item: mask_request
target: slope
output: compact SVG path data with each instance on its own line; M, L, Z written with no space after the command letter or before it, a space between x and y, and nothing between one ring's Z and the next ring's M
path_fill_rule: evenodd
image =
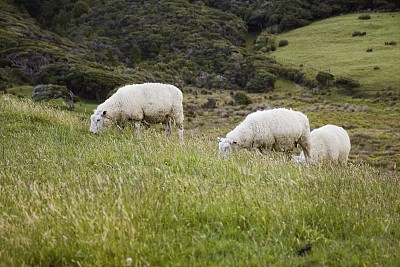
M286 33L279 36L279 40L287 40L290 44L277 49L273 54L277 60L283 63L298 66L302 65L306 69L315 73L320 70L328 70L336 77L342 76L358 80L361 86L352 93L359 96L370 97L384 92L392 94L394 100L400 97L400 77L398 73L398 67L400 56L400 13L372 13L367 20L357 19L361 14L350 14L327 19L312 24ZM354 32L366 32L364 36L352 36ZM397 43L397 45L388 45L388 43Z
M343 168L298 166L278 156L267 157L252 151L241 150L229 159L218 159L214 142L201 135L187 135L186 143L183 147L175 137L166 145L164 133L146 129L141 139L137 139L133 130L120 134L112 130L96 136L88 134L87 122L79 115L57 110L22 99L0 95L0 185L0 262L7 266L143 266L259 266L263 265L294 266L314 265L331 266L365 265L394 266L399 262L400 211L398 177L381 174L366 165L349 165ZM306 254L302 249L305 245L312 248Z

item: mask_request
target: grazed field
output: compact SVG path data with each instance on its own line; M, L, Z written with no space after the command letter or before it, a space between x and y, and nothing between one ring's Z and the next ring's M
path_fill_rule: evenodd
M400 12L394 13L370 13L371 19L363 20L357 19L361 14L351 14L331 18L314 23L306 27L300 28L283 34L278 38L288 40L289 45L277 49L273 54L277 60L286 64L297 65L303 64L308 71L330 70L333 75L353 78L360 82L361 86L357 91L358 95L374 96L378 93L390 92L399 99L400 95L400 77L398 73L398 67L400 55ZM363 36L351 36L355 31L367 33ZM398 45L385 45L385 42L393 42ZM366 52L370 47L373 52Z

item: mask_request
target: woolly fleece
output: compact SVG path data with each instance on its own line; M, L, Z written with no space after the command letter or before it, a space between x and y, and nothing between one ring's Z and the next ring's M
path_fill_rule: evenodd
M98 106L91 118L91 122L90 131L94 133L101 131L103 127L112 123L116 123L122 125L129 120L134 121L137 133L140 134L140 122L143 121L150 123L160 123L164 124L167 137L169 136L171 119L177 126L180 139L183 141L183 122L184 118L182 100L183 102L183 94L177 87L168 84L154 83L145 83L143 84L135 84L122 87L103 103Z
M310 128L307 116L300 112L282 108L269 110L257 111L248 115L243 122L239 124L236 128L227 134L225 139L221 137L219 147L221 148L224 142L232 145L236 144L243 148L257 148L264 154L267 150L282 151L290 151L299 143L308 158L310 147Z

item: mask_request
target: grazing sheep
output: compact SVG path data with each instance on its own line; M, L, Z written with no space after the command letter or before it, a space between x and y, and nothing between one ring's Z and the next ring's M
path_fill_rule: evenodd
M310 163L326 163L331 162L335 163L346 164L348 160L349 153L351 148L350 139L348 133L341 127L334 125L329 125L329 124L316 129L315 129L310 133L311 143L311 151L309 159ZM297 162L301 163L305 160L303 151L299 156L294 157Z
M269 150L280 151L290 151L299 143L308 158L310 147L310 128L308 118L304 114L300 112L282 108L269 110L257 111L248 115L243 122L238 125L235 129L227 134L226 138L218 138L219 142L219 154L228 155L231 150L231 146L237 145L243 148L258 148L261 153L265 153Z
M105 127L115 122L119 128L129 120L133 121L136 129L136 133L140 136L140 125L142 121L149 123L161 123L165 126L167 140L171 132L171 122L177 124L180 141L183 142L183 121L184 119L182 102L183 98L182 92L176 87L172 85L156 83L138 84L128 85L121 88L103 103L98 106L91 118L90 132L95 133L100 131Z

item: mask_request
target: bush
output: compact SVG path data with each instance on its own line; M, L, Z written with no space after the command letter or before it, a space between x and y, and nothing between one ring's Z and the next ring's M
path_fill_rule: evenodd
M217 107L216 102L216 100L212 98L208 98L206 103L203 104L202 107L205 108L209 109L213 109Z
M9 67L11 67L13 64L13 62L5 58L0 58L0 68Z
M43 84L35 86L31 96L32 100L37 101L47 101L53 99L62 98L69 106L70 110L74 109L74 95L67 87L63 86L56 85L50 84Z
M390 42L385 42L385 45L394 45L392 46L397 45L397 42L395 41L388 41Z
M367 20L371 19L371 16L367 14L362 14L364 15L361 15L357 18L363 20Z
M325 86L327 86L331 84L331 83L334 79L334 75L331 75L333 74L327 72L319 71L317 75L316 74L316 79L320 85Z
M252 100L243 92L236 92L238 93L234 94L233 98L234 98L236 104L239 105L248 105L252 103Z
M278 75L293 82L306 86L311 88L317 86L315 81L313 77L305 72L305 70L288 67L280 66L278 70Z
M279 45L279 47L283 47L288 45L289 44L288 40L280 40Z
M256 70L256 72L252 78L250 78L246 85L245 90L252 93L259 93L272 91L274 89L277 78L278 77L268 71L262 70Z
M337 87L342 87L348 89L350 89L360 87L360 82L356 80L350 78L344 77L337 77L335 83Z
M352 33L352 37L358 36L362 36L366 35L366 32L363 32L355 31Z

